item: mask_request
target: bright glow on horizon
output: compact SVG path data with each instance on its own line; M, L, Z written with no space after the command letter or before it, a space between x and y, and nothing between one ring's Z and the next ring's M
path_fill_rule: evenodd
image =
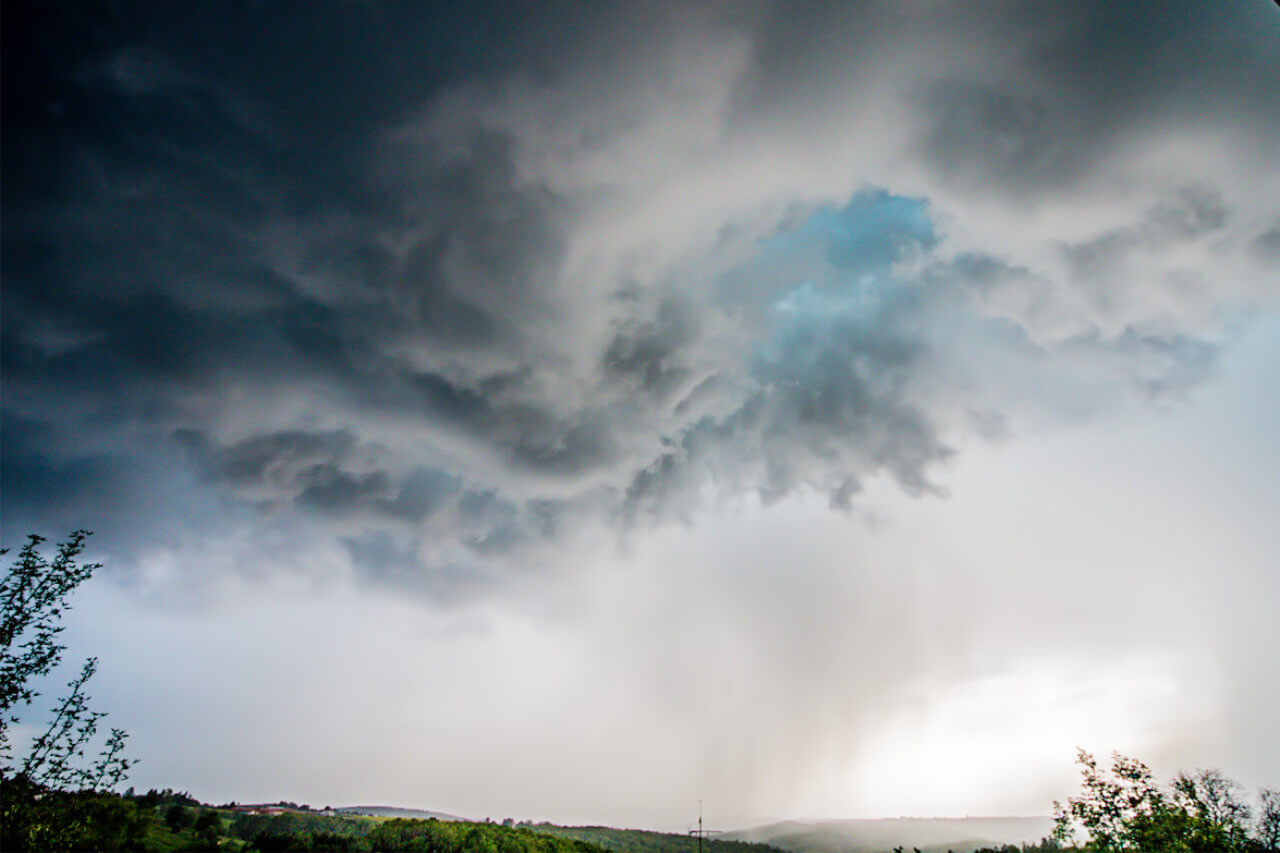
M1193 680L1182 662L1157 654L1122 659L1085 661L1033 660L1020 662L1005 672L954 685L922 684L914 697L902 703L882 729L867 736L867 746L856 755L846 813L859 817L881 817L894 815L953 816L989 814L1001 806L1022 814L1046 814L1052 779L1068 790L1076 772L1064 758L1079 748L1147 755L1162 731L1201 723L1214 699L1204 693L1205 675Z

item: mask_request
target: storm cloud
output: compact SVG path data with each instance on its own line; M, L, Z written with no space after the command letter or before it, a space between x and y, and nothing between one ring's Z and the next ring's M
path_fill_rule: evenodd
M768 500L811 489L846 508L865 478L887 473L911 493L939 492L936 472L971 419L1008 420L1007 378L995 363L956 373L946 350L957 330L1066 384L1098 382L1072 363L1091 363L1156 397L1189 387L1208 372L1224 328L1217 306L1263 296L1246 248L1273 227L1232 182L1263 154L1247 142L1277 125L1264 63L1246 19L1204 26L1166 9L1120 15L1081 5L1048 11L1007 3L976 14L945 3L910 12L882 3L849 8L675 7L562 16L580 47L553 57L535 46L548 17L474 14L429 20L409 6L332 8L339 21L302 26L281 6L191 10L160 18L126 5L86 6L66 18L36 9L17 12L7 94L5 416L44 434L44 447L6 440L6 479L39 466L85 466L104 452L129 460L176 442L204 488L269 509L416 526L454 494L485 495L507 508L491 523L508 526L540 505L565 522L588 511L623 521L679 516L711 485L725 498L754 492ZM1232 96L1211 101L1241 145L1229 160L1146 187L1137 168L1131 199L1094 187L1095 216L1052 244L1036 233L1036 220L1078 215L1061 196L1109 176L1125 145L1198 133L1202 112L1163 107L1205 95L1205 76L1186 71L1189 42L1216 76L1228 73L1208 58L1232 56ZM1004 193L1023 199L1030 227L1020 241L966 233L985 196ZM12 486L12 531L38 520L58 494L24 493ZM117 484L113 500L145 501L147 483ZM935 43L944 21L955 44L933 56L912 39ZM1119 42L1126 26L1151 41L1140 55ZM1237 264L1242 275L1228 284L1209 265ZM1183 70L1151 85L1152 64ZM808 162L843 147L816 176ZM1135 72L1101 74L1097 68L1137 62ZM633 27L630 49L604 49ZM956 399L960 385L977 387L967 406ZM451 488L424 487L428 471Z

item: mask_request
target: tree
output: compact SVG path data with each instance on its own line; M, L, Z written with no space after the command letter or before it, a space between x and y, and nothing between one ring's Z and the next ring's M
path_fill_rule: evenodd
M204 809L195 820L193 828L205 846L215 850L218 846L219 837L223 826L222 817L217 810L210 809Z
M1265 851L1280 851L1280 789L1263 788L1258 791L1258 808L1255 831L1256 839Z
M72 792L42 789L22 777L5 780L0 821L0 848L9 853L22 851L141 850L159 823L153 810L144 807L139 803L114 794L89 791Z
M1197 770L1194 774L1178 773L1173 780L1174 801L1198 833L1200 840L1205 843L1221 843L1232 849L1247 847L1250 808L1241 796L1242 786L1215 769Z
M1179 773L1167 790L1159 786L1145 763L1114 753L1110 772L1101 771L1092 755L1081 749L1078 754L1083 783L1081 796L1069 798L1066 805L1054 802L1055 827L1053 839L1066 844L1083 836L1085 851L1167 851L1181 853L1242 853L1256 848L1248 833L1250 809L1241 796L1241 786L1216 770L1200 770L1193 774ZM1260 828L1258 839L1265 845L1264 836ZM1280 801L1274 804L1280 812Z
M1164 809L1163 799L1149 769L1142 762L1114 753L1111 775L1099 770L1096 759L1082 748L1078 753L1077 762L1081 767L1083 790L1081 796L1070 798L1065 806L1056 801L1053 805L1055 824L1054 837L1065 843L1073 839L1077 826L1086 834L1088 850L1115 851L1135 849L1132 837L1135 825L1144 823Z
M97 658L86 659L78 675L68 683L69 693L59 701L45 730L34 738L22 759L14 759L10 727L19 723L23 712L39 694L35 684L59 665L66 647L58 641L71 593L101 565L78 561L89 531L78 530L56 548L54 559L48 561L38 550L45 539L31 534L0 583L0 779L27 781L38 790L111 790L124 778L133 761L123 757L126 733L114 727L94 760L88 757L104 713L90 710L84 687L97 669Z
M164 820L167 827L171 830L175 832L194 826L196 817L193 813L184 806L175 804L171 806L165 811Z

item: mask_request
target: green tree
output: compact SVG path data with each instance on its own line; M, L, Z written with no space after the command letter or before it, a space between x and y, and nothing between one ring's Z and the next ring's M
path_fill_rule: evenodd
M215 832L221 830L223 824L222 817L219 812L213 809L206 809L201 811L199 815L196 819L193 828L199 833L205 833L211 831Z
M90 710L85 685L96 671L97 659L89 658L68 685L69 692L54 705L48 725L16 756L11 727L22 722L22 714L40 694L36 685L60 664L65 647L59 640L71 593L100 566L78 560L88 533L78 530L57 547L52 561L40 554L41 537L32 534L0 581L0 783L5 793L0 805L0 844L5 850L138 849L155 816L126 798L106 794L122 780L133 762L123 756L125 731L112 728L96 757L90 757L103 713Z
M1242 795L1243 786L1215 769L1197 770L1194 774L1180 773L1173 780L1174 802L1203 850L1206 845L1220 846L1224 849L1246 849L1249 845L1248 828L1251 812Z
M0 829L0 848L7 853L22 851L95 850L143 850L150 835L159 823L154 811L115 794L86 791L73 792L44 789L19 776L5 781Z
M52 561L45 558L39 550L44 538L31 534L0 583L0 778L22 778L49 790L110 790L123 779L133 762L123 757L126 732L112 728L95 760L88 759L103 713L90 710L84 687L97 669L97 658L86 659L78 675L68 683L69 692L57 703L47 726L32 742L21 760L14 758L10 727L19 723L23 712L39 694L35 684L59 665L66 647L58 641L71 593L101 565L78 561L89 533L80 529L58 546Z
M1054 801L1055 837L1064 842L1072 839L1078 827L1087 837L1086 849L1100 851L1116 851L1133 849L1131 834L1133 825L1159 812L1163 807L1163 799L1149 769L1141 762L1114 753L1111 774L1099 770L1096 759L1086 751L1078 750L1077 762L1081 767L1083 791L1079 797L1070 798L1065 806Z
M1258 791L1258 808L1256 820L1255 836L1262 849L1268 851L1280 851L1280 789L1263 788Z
M193 812L181 805L176 804L171 806L165 811L164 820L166 825L171 831L178 832L194 826L195 822L195 816Z
M1167 851L1173 853L1243 853L1254 848L1254 841L1248 836L1249 809L1240 795L1240 786L1216 770L1200 770L1193 774L1178 773L1168 790L1158 785L1148 767L1140 761L1114 753L1110 772L1100 770L1093 756L1081 749L1077 758L1082 774L1082 793L1063 804L1054 802L1055 840L1066 843L1083 838L1083 850L1105 853L1116 851Z

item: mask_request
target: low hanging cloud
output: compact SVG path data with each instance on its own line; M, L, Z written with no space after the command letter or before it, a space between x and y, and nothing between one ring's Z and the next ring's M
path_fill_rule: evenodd
M560 53L531 32L424 19L410 8L343 9L349 28L291 33L273 66L237 65L255 46L236 41L244 28L278 31L277 9L244 10L146 27L126 14L29 23L60 50L25 59L6 133L5 536L52 524L96 526L121 505L151 516L147 526L104 533L121 554L215 535L247 518L301 526L356 571L378 580L442 590L549 562L545 549L586 521L622 528L684 517L708 499L773 501L814 491L837 508L854 507L867 481L887 476L912 495L945 493L945 462L975 438L995 438L1135 400L1167 401L1209 377L1219 348L1257 303L1274 298L1275 178L1256 171L1280 122L1267 39L1252 24L1270 10L1242 4L1221 22L1201 27L1188 4L1125 14L1087 4L994 4L980 13L943 1L910 10L884 2L847 7L719 5L598 10L576 23L578 48ZM369 66L302 80L314 51L356 51ZM477 66L461 48L423 63L421 51L467 42L502 61ZM1112 41L1127 33L1148 40L1138 64ZM193 49L185 32L195 25L209 33L209 49Z

